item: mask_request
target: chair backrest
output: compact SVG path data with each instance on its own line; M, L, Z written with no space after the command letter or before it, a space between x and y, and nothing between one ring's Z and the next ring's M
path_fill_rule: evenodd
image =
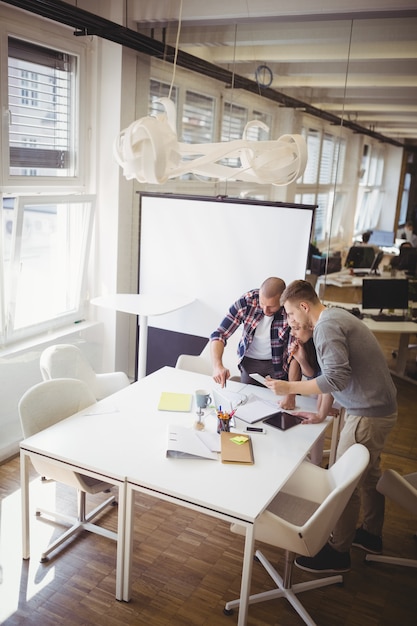
M44 381L31 388L24 394L19 402L18 409L23 433L25 438L31 436L95 403L95 397L85 383L77 379L66 378ZM69 469L52 464L42 457L36 456L31 458L35 470L41 475L73 487L79 490L93 492L95 488L93 484L89 486L93 479L87 479L82 475ZM96 482L101 484L101 480Z
M417 472L403 476L394 470L392 469L387 469L382 475L377 484L377 490L384 495L401 506L412 514L417 516Z
M366 447L360 444L354 444L327 470L329 485L334 486L329 494L309 519L300 532L301 538L310 554L315 555L325 543L344 509L369 463L369 452Z
M261 517L264 528L258 530L260 539L293 552L313 557L323 547L358 483L369 462L369 453L366 447L360 444L354 444L327 470L306 462L297 470Z
M375 258L375 250L372 246L368 246L359 245L353 246L349 249L346 259L345 264L346 267L361 268L370 268Z
M87 384L97 400L101 399L116 392L130 384L128 376L123 372L96 373L82 352L77 346L70 344L58 344L46 348L42 353L40 359L40 368L43 380L49 380L57 378L71 378L81 380Z
M62 420L95 403L95 397L85 383L77 379L67 378L59 378L51 380L44 381L30 388L22 397L19 402L18 408L23 434L26 438Z
M211 361L210 348L210 339L202 351L199 356L185 355L180 355L177 360L176 365L177 368L209 375L211 375L213 370ZM223 363L230 371L231 377L240 377L240 372L238 366L237 348L241 335L237 330L228 340L224 350L223 359Z
M42 353L40 359L40 367L42 376L44 380L49 380L59 378L67 378L78 379L84 381L90 389L95 389L95 384L96 374L88 361L82 352L77 346L70 344L58 344L46 348Z

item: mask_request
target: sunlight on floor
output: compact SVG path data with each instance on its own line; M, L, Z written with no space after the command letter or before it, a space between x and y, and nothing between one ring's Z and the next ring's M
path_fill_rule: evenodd
M32 558L28 561L24 561L21 557L22 552L21 531L21 494L20 489L1 501L0 507L0 624L18 609L19 601L26 602L35 596L53 580L55 573L55 568L51 564L47 569L39 564L39 557L42 547L48 545L55 528L38 520L34 514L34 506L31 506L30 516L31 532L31 550ZM30 484L30 498L31 502L53 509L55 505L56 495L56 483L41 483L40 479L36 477Z

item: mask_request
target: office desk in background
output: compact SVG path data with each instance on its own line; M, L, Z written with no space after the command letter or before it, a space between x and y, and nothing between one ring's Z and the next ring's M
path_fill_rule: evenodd
M351 275L348 269L345 269L340 272L336 272L331 274L318 276L315 288L317 294L321 300L332 301L342 303L354 303L353 306L361 305L362 301L362 286L364 278L374 278L376 281L379 278L389 279L388 278L398 279L407 277L404 272L397 271L395 276L391 276L391 272L384 272L379 275L372 274L364 276L359 276Z
M393 373L401 377L404 377L406 373L406 366L407 362L408 348L410 341L410 336L417 334L417 323L412 321L396 322L386 321L375 321L369 318L364 318L363 321L368 328L375 334L382 333L393 333L399 335L399 341L394 369Z
M157 410L161 391L169 391L194 394L197 388L212 388L214 384L211 377L168 367L164 367L87 409L21 442L22 477L23 555L29 558L28 487L28 455L48 456L48 461L67 466L113 483L119 487L118 540L116 567L116 598L128 601L131 596L131 562L133 535L134 496L137 491L198 511L231 523L236 522L245 527L246 533L242 571L241 594L242 602L239 612L238 625L242 626L246 623L254 546L254 526L256 520L304 458L329 423L301 426L283 432L268 426L266 435L252 435L255 464L250 466L221 464L221 461L166 458L168 425L173 424L192 427L195 420L195 401L191 413L162 412ZM228 387L231 391L247 393L259 389L236 382L229 382ZM215 432L217 422L214 412L210 415L206 412L206 428ZM96 436L101 432L106 432L106 437ZM269 392L277 402L280 398ZM300 408L305 405L300 397Z
M395 368L391 371L398 376L404 377L406 373L406 368L408 352L408 348L411 336L417 334L417 323L413 321L402 321L398 322L388 321L376 321L369 317L364 317L361 321L375 334L393 334L398 336L398 342L397 355L395 363ZM355 303L342 302L326 300L322 302L327 306L339 306L343 308L349 309L358 308L361 312L361 306ZM378 314L377 310L368 312L370 313Z

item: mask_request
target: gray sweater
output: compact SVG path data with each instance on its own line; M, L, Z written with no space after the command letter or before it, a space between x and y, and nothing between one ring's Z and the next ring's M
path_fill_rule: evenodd
M383 353L375 337L362 321L349 312L339 308L330 308L323 311L314 329L313 337L321 372L316 381L322 393L331 393L334 397L350 414L374 417L385 417L397 411L396 388L393 382Z

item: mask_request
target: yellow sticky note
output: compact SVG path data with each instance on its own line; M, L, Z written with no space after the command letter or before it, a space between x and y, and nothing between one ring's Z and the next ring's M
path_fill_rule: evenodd
M231 441L239 445L240 445L247 442L249 438L245 436L241 435L234 436L236 437L231 438Z

